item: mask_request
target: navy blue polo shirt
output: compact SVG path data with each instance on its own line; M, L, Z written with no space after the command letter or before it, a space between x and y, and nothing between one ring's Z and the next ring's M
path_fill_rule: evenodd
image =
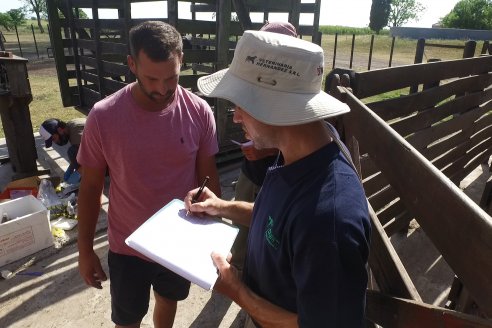
M341 153L336 143L332 142L310 155L287 166L273 166L268 171L262 188L256 200L248 240L248 249L243 278L246 284L258 295L281 307L297 314L300 327L361 327L363 323L367 280L366 266L369 250L370 224L367 203L362 187L355 172Z

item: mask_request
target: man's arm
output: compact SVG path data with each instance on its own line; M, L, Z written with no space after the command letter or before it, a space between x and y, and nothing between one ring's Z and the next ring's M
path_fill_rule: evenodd
M282 327L287 328L294 327L298 327L297 318L297 314L293 313L281 308L262 298L249 289L240 279L236 270L228 263L223 255L217 253L213 253L212 258L219 271L219 278L214 286L214 290L228 297L239 305L243 309L263 328L276 327Z
M105 170L97 169L84 166L82 169L82 176L80 188L78 196L78 239L79 261L79 271L86 284L101 289L101 282L107 279L106 275L102 268L100 261L93 249L95 230L98 219L101 206L101 197L104 184Z

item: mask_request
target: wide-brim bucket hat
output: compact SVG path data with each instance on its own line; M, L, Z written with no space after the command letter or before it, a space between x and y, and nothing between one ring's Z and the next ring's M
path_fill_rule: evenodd
M299 125L347 113L350 109L347 105L321 90L324 68L324 56L322 48L313 43L282 34L262 31L245 31L237 44L233 60L230 67L199 79L197 84L200 91L206 96L226 99L238 106L259 121L271 125L280 126Z

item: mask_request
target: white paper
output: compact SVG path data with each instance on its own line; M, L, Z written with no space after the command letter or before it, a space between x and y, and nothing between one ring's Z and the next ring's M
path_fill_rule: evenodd
M150 218L126 239L126 244L142 254L201 287L210 291L218 278L217 270L211 258L212 250L227 256L238 233L238 228L211 218L200 218L192 215L186 216L183 200L174 199Z

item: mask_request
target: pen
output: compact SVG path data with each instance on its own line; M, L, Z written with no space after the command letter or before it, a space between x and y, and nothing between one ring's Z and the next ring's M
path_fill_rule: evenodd
M191 202L192 204L197 202L202 193L204 188L205 188L206 184L210 178L208 177L210 176L206 176L202 184L195 195L192 198ZM189 209L186 213L186 216L188 216L190 212Z
M198 200L203 191L204 188L209 179L209 176L206 176L203 182L198 191L193 197L191 201L192 203L196 203Z

